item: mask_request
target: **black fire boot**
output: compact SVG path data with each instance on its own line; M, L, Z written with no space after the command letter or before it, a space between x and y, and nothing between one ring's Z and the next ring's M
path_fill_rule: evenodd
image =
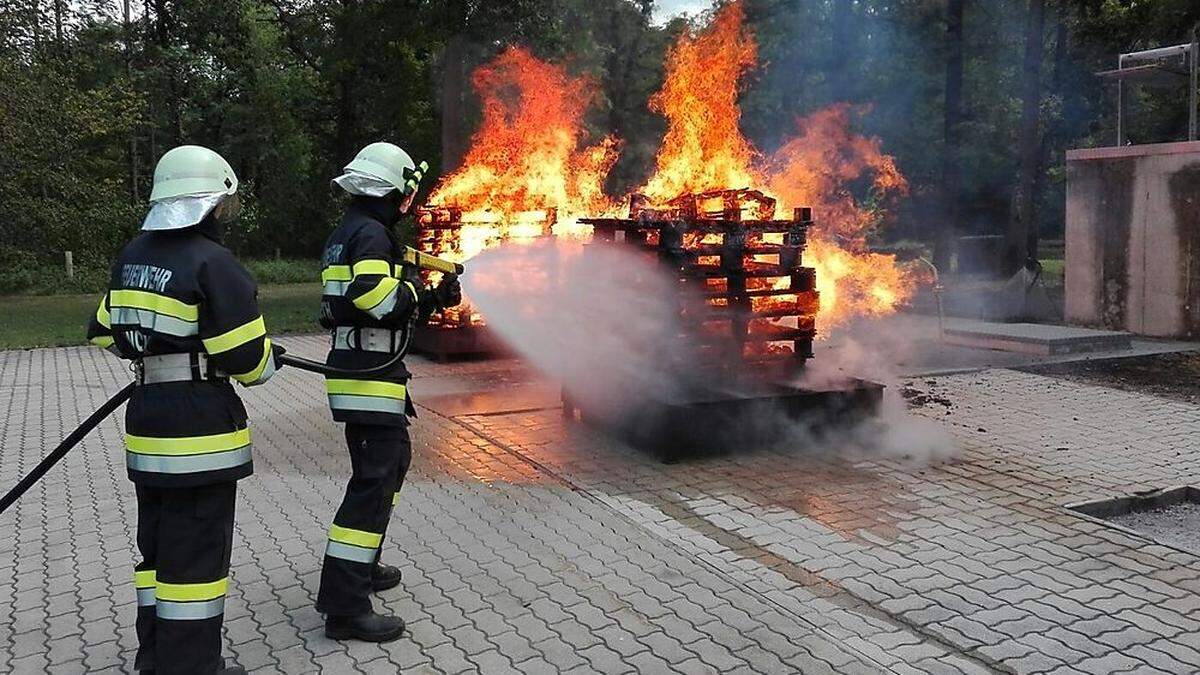
M351 639L372 642L389 642L398 638L403 633L405 626L404 621L398 617L382 615L371 612L366 614L348 617L342 616L330 616L326 617L325 632L327 637L336 640L347 640Z
M401 571L398 567L387 565L377 561L372 568L372 591L377 592L387 590L396 587L401 581Z

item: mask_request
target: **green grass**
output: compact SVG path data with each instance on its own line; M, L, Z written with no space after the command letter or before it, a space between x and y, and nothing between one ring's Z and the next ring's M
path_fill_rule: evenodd
M1045 277L1061 279L1065 273L1065 260L1059 259L1044 259L1040 261L1043 271Z
M86 343L84 338L89 320L96 310L100 293L81 295L27 296L0 296L0 349L11 349L77 345ZM260 288L259 303L270 333L307 332L321 330L316 322L321 294L320 283L266 284Z

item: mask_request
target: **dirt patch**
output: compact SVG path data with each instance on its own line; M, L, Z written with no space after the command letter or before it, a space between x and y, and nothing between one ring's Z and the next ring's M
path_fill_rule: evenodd
M948 409L953 406L952 401L932 390L928 391L917 389L913 387L914 382L906 382L899 390L900 395L905 401L908 408L911 409L923 408L932 405L941 405ZM932 387L934 381L927 381L926 384Z
M1016 370L1122 390L1148 394L1191 403L1200 403L1200 352L1180 352L1174 353L1114 359L1090 360L1025 367Z

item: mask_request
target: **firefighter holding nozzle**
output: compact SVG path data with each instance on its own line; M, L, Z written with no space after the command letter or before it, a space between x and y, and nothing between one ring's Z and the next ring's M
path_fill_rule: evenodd
M402 618L374 613L370 594L400 584L400 570L379 560L388 523L412 457L407 418L416 413L406 390L410 375L400 359L408 349L414 328L434 311L459 304L461 293L457 275L447 275L435 289L427 289L391 229L411 207L427 165L415 163L405 151L391 143L374 143L363 148L333 183L352 198L340 223L327 240L323 254L322 324L332 332L332 345L326 361L331 366L359 371L396 361L388 374L357 378L326 378L326 391L335 422L343 422L352 468L344 498L329 529L316 609L326 615L325 633L329 638L383 642L397 639L405 629Z
M133 667L142 673L246 673L241 667L226 667L221 656L221 631L232 546L237 481L252 474L251 440L246 411L230 380L249 387L267 381L277 369L276 356L257 305L257 286L249 273L221 243L222 228L233 221L239 213L238 180L230 165L216 152L200 146L181 146L167 152L155 166L150 210L138 235L122 250L112 268L108 290L88 327L89 340L133 362L137 381L126 410L126 465L137 499L137 545L143 561L135 567L138 649Z

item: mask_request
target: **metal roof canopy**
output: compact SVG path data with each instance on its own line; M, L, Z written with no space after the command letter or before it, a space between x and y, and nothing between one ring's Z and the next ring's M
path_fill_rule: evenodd
M1198 139L1198 106L1200 95L1200 23L1193 29L1191 43L1121 54L1118 60L1118 69L1095 73L1100 77L1116 80L1118 87L1118 109L1117 146L1125 145L1125 86L1127 81L1131 85L1158 87L1177 86L1181 81L1189 82L1189 142Z

